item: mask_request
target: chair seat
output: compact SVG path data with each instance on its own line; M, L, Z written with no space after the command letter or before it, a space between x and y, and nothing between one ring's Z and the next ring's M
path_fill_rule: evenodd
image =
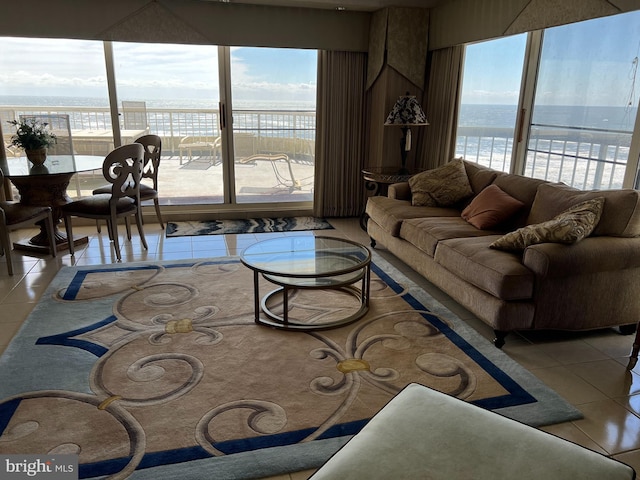
M83 198L60 207L65 213L70 215L91 216L110 216L110 207L109 202L111 198L111 194L98 194L90 197ZM123 197L118 200L116 204L116 215L134 212L136 209L134 199L127 197Z
M150 200L158 197L158 192L150 186L140 183L140 200ZM104 194L111 194L111 184L107 185L104 185L93 190L93 195Z
M7 225L12 225L28 221L36 218L51 209L50 208L41 206L29 206L16 202L0 201L0 208L4 211Z

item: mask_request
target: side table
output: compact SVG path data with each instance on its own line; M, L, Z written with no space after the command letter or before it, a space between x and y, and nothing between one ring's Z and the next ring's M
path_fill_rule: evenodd
M365 182L365 188L372 193L368 196L386 195L388 191L388 186L392 184L406 182L414 175L420 171L416 170L410 170L409 173L399 173L399 167L367 167L362 170L363 178ZM360 216L360 225L362 229L366 231L367 216L364 210Z

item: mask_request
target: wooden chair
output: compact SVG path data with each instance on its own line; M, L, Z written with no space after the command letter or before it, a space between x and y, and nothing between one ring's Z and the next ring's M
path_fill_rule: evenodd
M162 148L162 140L158 135L150 134L138 138L135 143L141 144L144 148L144 160L142 178L149 178L152 182L152 186L142 183L140 185L140 202L153 200L157 217L162 229L164 229L164 225L161 214L158 197L158 173L160 164ZM93 190L94 195L98 194L111 193L112 184L109 184ZM98 232L101 231L99 223L97 225Z
M103 174L105 178L111 185L110 193L104 193L81 199L62 206L61 209L64 217L70 252L74 256L74 250L71 217L91 218L97 220L105 220L108 228L109 238L113 241L117 259L120 263L121 257L117 228L118 218L125 218L127 230L127 238L131 241L131 235L128 217L134 216L142 243L145 249L148 249L142 225L142 219L139 207L140 201L140 182L142 175L144 152L144 147L138 143L117 147L105 159L103 163Z
M51 208L47 206L31 206L22 204L18 202L8 201L1 200L0 203L0 254L6 254L7 271L9 275L13 275L13 267L11 257L11 244L9 231L33 225L39 221L46 221L46 224L52 256L56 257L56 246ZM0 168L0 186L4 185L4 173Z

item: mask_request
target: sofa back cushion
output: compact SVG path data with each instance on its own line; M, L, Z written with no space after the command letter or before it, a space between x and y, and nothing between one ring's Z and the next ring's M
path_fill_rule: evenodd
M630 189L581 191L563 184L541 184L538 189L526 224L541 223L551 219L561 212L581 202L598 197L605 197L605 202L601 217L592 235L599 236L634 237L640 236L640 192Z
M499 172L488 167L483 166L479 164L465 160L464 165L470 185L474 195L477 195L495 180Z
M503 173L499 173L493 183L506 193L523 203L524 207L519 210L514 216L509 219L508 225L504 225L506 230L513 230L521 227L525 225L539 185L547 182L543 180L513 174Z

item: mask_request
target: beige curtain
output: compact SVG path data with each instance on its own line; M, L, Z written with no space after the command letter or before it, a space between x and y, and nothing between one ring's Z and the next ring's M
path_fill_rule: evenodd
M431 52L428 67L426 93L424 102L426 115L430 125L421 129L422 134L417 147L416 167L423 169L432 169L447 162L455 156L456 129L457 125L459 92L464 50L464 46L455 46Z
M314 215L320 217L342 217L359 215L364 207L365 194L361 171L365 163L364 137L366 61L366 53L348 52L320 51L318 65L317 109L314 206Z

